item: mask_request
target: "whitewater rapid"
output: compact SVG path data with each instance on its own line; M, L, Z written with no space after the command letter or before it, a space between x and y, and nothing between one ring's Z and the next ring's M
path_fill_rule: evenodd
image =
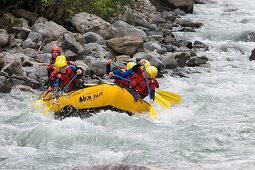
M255 118L255 99L254 90L255 78L254 74L255 68L255 61L249 61L250 52L255 46L255 42L249 42L243 41L247 32L255 30L255 1L247 0L240 1L236 0L215 0L214 3L195 5L194 13L184 17L195 22L202 22L205 26L190 33L174 33L179 38L193 42L199 40L209 46L210 51L198 52L199 56L206 55L209 59L208 64L201 67L183 68L189 78L170 77L170 74L160 79L160 90L167 90L181 95L182 99L180 103L172 106L166 110L156 103L155 108L159 114L159 118L151 118L147 115L140 115L128 116L127 114L108 111L99 113L87 119L73 118L67 118L61 121L52 119L50 115L46 116L41 113L46 109L36 110L29 107L30 102L37 98L41 93L33 94L15 89L9 94L0 94L0 169L70 169L76 166L85 165L87 166L124 163L165 167L171 169L252 169L255 165L255 130L254 126Z

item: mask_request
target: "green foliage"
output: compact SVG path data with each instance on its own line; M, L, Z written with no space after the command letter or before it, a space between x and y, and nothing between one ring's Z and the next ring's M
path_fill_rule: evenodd
M139 2L141 0L40 0L43 5L46 6L53 6L53 5L59 8L60 7L66 10L71 10L74 12L72 13L86 12L97 15L102 15L107 17L111 17L124 13L125 10L127 6L133 6Z

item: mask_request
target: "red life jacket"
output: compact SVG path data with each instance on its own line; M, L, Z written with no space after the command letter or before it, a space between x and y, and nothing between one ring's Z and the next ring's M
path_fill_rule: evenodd
M51 77L53 80L57 77L59 77L61 82L59 87L62 91L64 89L76 74L76 71L73 70L69 67L67 67L66 72L66 74L58 73L57 70L54 70L51 76ZM77 81L77 78L75 78L70 84L67 89L69 89L66 91L68 91L72 90Z
M132 76L132 80L133 80L130 86L131 86L131 88L139 94L140 94L142 99L146 97L149 93L148 94L148 89L145 76L145 73L142 69L140 70ZM154 79L148 79L148 82L150 91L156 88L159 88L159 84L157 80L155 79L157 78L152 78Z

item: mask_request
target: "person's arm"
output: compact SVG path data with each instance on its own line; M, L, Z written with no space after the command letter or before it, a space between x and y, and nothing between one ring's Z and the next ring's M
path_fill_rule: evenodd
M153 89L150 91L151 97L151 99L155 100L155 89Z
M127 71L122 74L118 75L119 76L125 78L131 75L133 71L132 69L128 69ZM120 71L120 70L119 69L119 71ZM116 77L116 79L117 79L117 78Z

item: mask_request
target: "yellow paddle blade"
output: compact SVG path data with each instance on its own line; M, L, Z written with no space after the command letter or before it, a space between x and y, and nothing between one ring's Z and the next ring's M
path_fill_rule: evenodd
M178 104L180 101L181 100L181 96L177 94L172 93L167 91L156 91L160 96L169 101L173 103Z
M42 105L43 99L39 99L39 100L34 101L30 103L30 107L33 108L34 108L38 109L43 107L43 103Z
M159 94L164 94L162 95L172 96L176 98L181 99L181 96L177 94L167 91L155 91Z
M48 113L51 109L53 105L51 105L48 109L43 112L43 114L44 114Z
M150 116L151 117L159 117L156 111L153 106L154 105L151 105Z
M155 95L155 101L160 104L163 108L169 108L171 104L169 104L171 103L167 101L167 100L160 96L156 94Z

